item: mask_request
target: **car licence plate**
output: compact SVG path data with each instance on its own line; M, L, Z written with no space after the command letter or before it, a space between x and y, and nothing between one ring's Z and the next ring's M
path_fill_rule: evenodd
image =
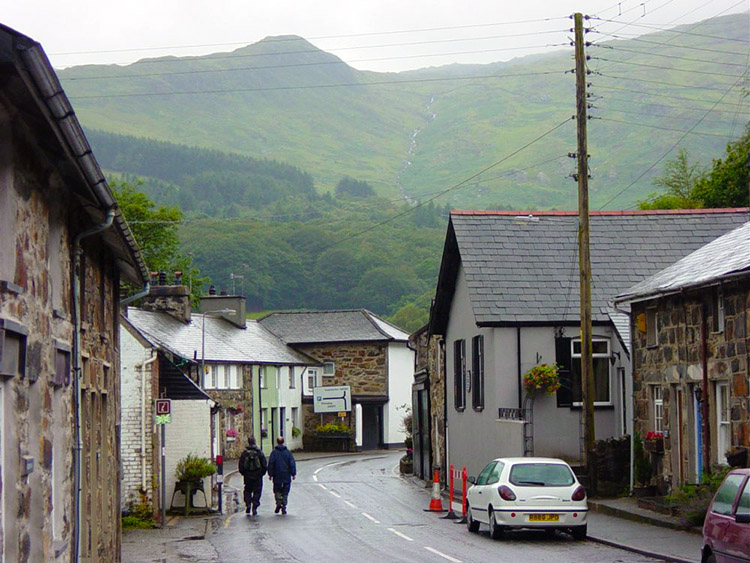
M528 518L530 522L531 521L559 521L559 514L530 514Z

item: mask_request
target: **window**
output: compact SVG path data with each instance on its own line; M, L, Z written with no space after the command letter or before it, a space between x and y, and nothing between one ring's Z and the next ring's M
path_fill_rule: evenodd
M609 340L594 338L592 342L592 360L594 376L594 403L601 405L611 405L610 386L610 359ZM572 392L574 404L581 405L582 401L581 360L581 340L572 340L572 359L571 363L572 373Z
M720 333L724 331L725 318L724 301L723 290L720 288L715 288L712 297L710 308L710 313L712 318L711 327L712 332Z
M496 483L500 480L500 476L504 467L504 464L500 462L497 462L494 467L490 473L487 481L487 485L491 485Z
M298 409L298 407L292 407L291 410L291 421L293 428L299 428Z
M727 477L717 492L711 507L711 511L720 514L727 515L731 514L732 507L738 491L741 484L744 479L744 475L738 474L732 474Z
M242 389L242 380L241 376L242 370L242 366L232 365L228 365L229 373L229 389Z
M289 389L296 389L295 370L294 366L289 366L288 368L289 384Z
M61 386L70 384L71 361L70 348L62 344L58 344L55 350L55 370L52 376L50 383L55 386Z
M215 366L211 365L206 365L205 368L204 382L203 385L204 389L214 389L216 385L215 380L216 382L215 375Z
M466 365L465 356L466 352L465 345L465 341L463 339L454 341L454 403L456 410L464 410L466 401Z
M479 411L483 410L484 406L484 355L483 336L475 336L472 340L472 380L471 384L472 402L473 409Z
M227 364L222 364L215 366L217 375L217 389L227 389L229 384L229 376L230 366Z
M19 377L23 378L26 374L26 337L27 333L26 329L14 322L0 319L0 375L10 377Z
M479 475L476 484L479 485L486 485L495 466L497 462L492 461L485 467Z
M663 421L663 408L662 387L659 385L651 385L650 387L652 400L653 416L653 423L652 427L654 432L663 432L664 428Z
M275 366L272 368L275 373L275 388L280 390L281 386L281 381L280 368L279 366Z
M750 513L750 480L748 480L740 497L736 511L737 514L745 514Z
M573 474L567 465L543 463L522 463L511 466L509 480L513 485L520 486L534 486L561 487L573 485L575 481Z
M312 394L315 387L319 387L320 385L318 368L308 368L307 373L307 387L310 394Z
M725 463L726 459L725 452L730 448L731 432L730 425L729 386L727 382L716 383L717 429L717 457L720 463Z
M335 366L334 362L324 362L323 365L323 376L326 377L331 377L335 375Z
M656 346L658 343L658 317L656 308L647 308L646 325L646 346Z
M266 367L264 366L260 366L258 371L259 377L259 384L260 388L265 389L267 385L266 378Z

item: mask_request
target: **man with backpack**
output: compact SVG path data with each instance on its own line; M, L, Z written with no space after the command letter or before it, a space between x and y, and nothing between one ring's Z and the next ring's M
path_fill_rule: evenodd
M273 481L273 487L276 504L275 513L287 514L287 502L292 480L296 479L296 464L293 456L284 443L285 441L283 436L277 437L277 444L271 454L268 463L268 471L269 479Z
M257 510L260 504L260 500L262 492L263 478L267 469L267 460L260 448L256 444L256 439L251 435L248 439L248 444L242 453L239 461L238 468L244 479L244 500L246 504L246 513L252 513L253 516L257 515Z

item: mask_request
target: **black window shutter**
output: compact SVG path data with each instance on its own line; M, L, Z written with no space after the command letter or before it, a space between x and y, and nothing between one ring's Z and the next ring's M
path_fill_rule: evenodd
M559 367L558 374L560 380L561 386L557 392L557 407L568 407L572 406L572 392L571 369L571 338L561 337L555 338L556 358L556 362Z

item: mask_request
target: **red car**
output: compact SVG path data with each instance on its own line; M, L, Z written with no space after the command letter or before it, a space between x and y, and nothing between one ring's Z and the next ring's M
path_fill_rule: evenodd
M724 562L750 562L750 468L730 470L717 492L706 515L703 527L703 544L701 561L705 563Z

